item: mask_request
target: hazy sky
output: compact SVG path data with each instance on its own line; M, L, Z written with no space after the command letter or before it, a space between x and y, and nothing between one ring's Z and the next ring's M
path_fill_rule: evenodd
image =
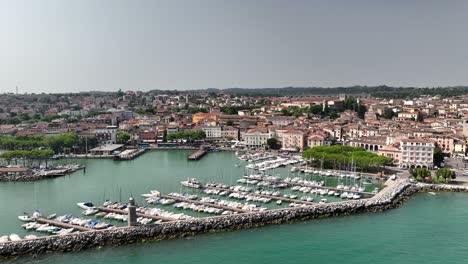
M95 90L107 90L192 89L199 88L313 86L326 86L375 85L379 84L429 86L468 85L468 1L390 0L257 1L253 0L214 1L192 0L182 1L102 0L0 0L0 92L14 91L16 85L20 86L20 92L73 92Z

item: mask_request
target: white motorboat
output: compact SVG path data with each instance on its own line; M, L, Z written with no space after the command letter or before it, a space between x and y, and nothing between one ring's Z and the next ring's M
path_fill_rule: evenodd
M320 204L325 204L327 201L327 199L321 199L319 203Z
M277 205L281 205L282 204L282 200L277 200L276 203Z
M82 215L88 216L93 215L99 212L99 210L95 208L91 208L93 209L88 209L82 212L84 214Z
M24 222L31 222L35 221L35 218L31 216L24 214L26 215L18 216L18 219Z
M31 230L36 229L42 224L39 224L34 222L30 222L21 226L27 230Z
M74 228L71 228L67 229L63 229L58 232L57 235L66 235L72 233L74 230Z
M54 213L52 214L48 216L47 215L47 219L52 219L56 217L57 215L58 214Z
M18 235L13 233L12 235L11 233L9 237L10 241L20 241L21 239Z
M93 203L89 202L81 202L76 204L81 208L85 210L92 209L96 208L95 207Z
M181 184L186 187L193 188L195 188L200 189L202 186L200 181L194 178L186 181L182 181Z

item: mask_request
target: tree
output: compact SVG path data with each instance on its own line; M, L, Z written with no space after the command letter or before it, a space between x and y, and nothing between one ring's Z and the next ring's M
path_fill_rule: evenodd
M419 181L424 181L429 177L431 176L431 172L428 169L424 168L418 168L414 169L410 169L409 171L413 178L414 178Z
M436 147L434 149L433 157L433 161L436 166L440 166L440 165L444 160L444 155L441 149L437 144Z
M386 119L391 119L397 114L390 108L385 108L385 109L383 113L383 117Z
M268 140L267 138L267 146L271 149L272 149L276 150L280 148L280 146L277 140L278 139L273 138L269 138Z
M416 121L421 122L425 121L424 120L424 118L422 114L420 113L418 113L417 116Z
M456 178L456 173L453 171L447 168L441 168L436 171L436 178L438 182L448 182L451 180Z
M118 133L116 137L117 141L118 142L122 144L123 144L127 143L130 139L131 138L130 134L129 134L125 132L121 132L119 133Z
M116 95L118 96L116 97L122 97L124 94L122 90L120 89L119 89Z

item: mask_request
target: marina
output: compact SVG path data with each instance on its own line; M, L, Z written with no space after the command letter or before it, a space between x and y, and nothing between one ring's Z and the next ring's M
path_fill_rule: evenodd
M265 219L278 217L278 212L292 213L302 208L317 208L328 208L333 211L342 206L356 206L366 202L368 198L356 200L352 198L345 200L330 195L310 192L320 188L312 188L311 181L304 177L290 178L290 165L274 169L277 176L246 174L243 169L235 166L237 157L232 152L221 152L210 155L196 164L187 162L184 166L176 165L186 160L187 151L149 151L134 163L117 163L133 167L140 171L148 169L145 177L138 177L138 181L129 178L128 169L117 168L102 174L97 171L107 162L113 162L104 160L83 160L88 168L87 174L79 174L74 177L54 179L57 181L75 181L88 178L92 175L107 175L107 179L128 184L132 188L125 191L114 187L114 191L108 189L108 181L98 182L106 192L96 195L86 195L86 190L75 183L79 195L63 196L62 209L53 206L53 200L43 207L37 197L41 194L39 182L32 185L31 194L33 195L30 209L23 207L22 211L31 211L35 208L57 211L63 215L56 219L37 220L37 224L52 226L45 229L55 232L74 232L80 232L84 234L98 232L121 232L129 219L126 201L122 201L122 197L128 197L133 193L137 195L136 217L138 225L150 227L178 223L201 223L198 221L228 221L229 217L243 216L244 221L253 214L264 214ZM165 160L165 167L172 168L170 177L157 178L158 184L154 184L155 177L151 177L151 167L140 167L138 162L148 162L153 165L156 155ZM4 234L8 234L15 230L21 240L37 234L37 232L24 229L18 230L18 220L13 228L5 229ZM73 223L58 221L73 215L84 214L88 218L77 218ZM219 165L221 170L208 169L213 162ZM148 186L153 186L162 191L153 190L148 193ZM90 203L78 202L84 200L103 205L95 206ZM366 187L371 188L380 187L378 182ZM102 231L95 228L96 224L108 230ZM197 177L186 179L187 172ZM268 224L267 220L256 224ZM335 187L321 186L330 190ZM331 181L329 183L336 184L339 182ZM105 224L101 219L110 222ZM78 207L70 206L77 203ZM172 157L166 160L164 156ZM105 168L112 169L113 165ZM298 190L292 189L300 186Z

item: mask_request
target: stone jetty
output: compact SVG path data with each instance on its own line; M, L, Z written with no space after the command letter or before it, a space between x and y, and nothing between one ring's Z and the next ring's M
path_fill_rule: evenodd
M158 240L195 235L201 233L224 231L256 227L271 224L276 224L318 218L369 212L378 212L397 207L417 191L445 191L468 192L468 188L463 186L416 183L412 183L407 180L398 180L391 183L383 190L372 198L324 204L316 204L299 207L270 210L259 212L210 217L161 223L151 225L122 227L109 230L83 232L60 236L50 236L0 244L0 257L10 257L51 252L61 252L76 251L110 245L118 245L131 243L139 241Z

